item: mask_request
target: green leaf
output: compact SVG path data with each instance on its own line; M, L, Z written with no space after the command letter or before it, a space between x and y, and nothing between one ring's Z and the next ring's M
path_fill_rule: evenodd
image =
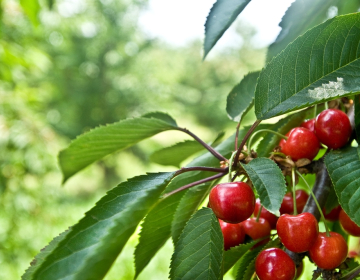
M255 111L257 118L261 120L269 118L343 96L349 96L360 90L360 77L357 70L360 65L360 52L358 46L360 42L360 13L355 13L333 18L311 29L291 43L280 54L270 61L260 74L255 93Z
M253 241L245 244L240 244L239 246L233 247L231 249L224 252L223 263L223 274L224 274L233 267L238 260L254 246L257 242Z
M269 129L284 135L288 132L293 128L299 126L303 121L305 117L306 113L303 111L296 114L293 114L282 119L278 121L270 127L266 127ZM273 150L279 143L281 139L280 137L274 134L266 132L264 137L259 144L256 150L259 157L268 157Z
M181 162L182 162L189 157L195 153L199 152L205 148L198 142L194 140L186 140L183 142L181 142L174 145L157 151L150 155L149 159L153 162L163 165L169 165L173 166L180 167Z
M269 211L273 213L277 213L280 208L282 201L287 189L285 180L283 175L280 169L275 162L267 158L255 158L247 164L241 164L244 169L248 175L254 186L259 196L262 205Z
M221 264L223 252L223 238L219 223L212 210L208 208L203 208L194 214L186 225L183 232L175 246L175 250L172 259L170 269L170 279L192 280L195 279L222 279L221 268Z
M327 197L325 205L326 213L327 214L333 209L337 206L339 205L338 198L336 194L335 190L333 186L331 186L330 191Z
M54 3L55 0L47 0L47 2L49 10L52 10Z
M333 184L341 206L343 209L356 224L360 225L360 162L358 152L360 151L355 148L350 147L340 150L332 150L325 158L325 163L330 177Z
M59 161L64 177L64 182L70 177L90 164L102 158L107 155L119 150L127 148L146 138L150 137L158 133L176 128L177 127L161 119L155 118L136 118L132 119L128 119L112 124L105 126L101 126L83 134L71 142L68 147L60 152L59 157Z
M359 144L360 142L360 95L356 95L353 100L354 102L354 117L355 123L356 139Z
M39 280L44 279L49 280L66 279L70 280L81 279L102 279L105 275L138 225L141 220L158 199L161 194L175 173L165 173L151 174L135 177L127 181L122 183L112 190L98 202L94 208L87 212L84 218L74 225L31 276L29 279L34 279Z
M38 13L39 15L40 10L40 6L38 0L20 0L20 4L24 11L27 15L34 26L38 26L39 24Z
M250 73L243 78L239 84L235 86L229 94L227 98L227 103L226 110L230 119L234 121L239 122L243 115L247 113L253 106L254 100L255 89L258 77L260 72L256 72Z
M251 0L217 0L211 9L206 21L205 26L204 56L204 59L216 43L237 17L247 5Z
M328 11L330 7L336 4L341 1L346 2L341 0L329 0L325 1L321 0L298 0L293 2L286 12L281 21L279 25L282 28L274 43L269 46L267 56L267 63L275 56L281 52L288 44L294 40L299 36L309 29L323 22L328 19Z
M176 127L177 125L176 121L169 115L165 113L161 112L152 112L145 114L140 117L147 118L152 118L161 120L167 123L172 126Z
M255 259L259 253L262 249L263 246L261 246L254 248L255 249L249 251L243 255L240 259L238 264L238 268L236 274L236 280L242 280L246 279L245 277L245 273L247 270L247 269Z

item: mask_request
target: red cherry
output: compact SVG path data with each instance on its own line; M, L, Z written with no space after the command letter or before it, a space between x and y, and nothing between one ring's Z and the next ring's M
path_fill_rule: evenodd
M318 139L316 135L312 132L306 128L300 127L296 127L285 135L288 136L288 140L282 139L279 144L281 148L281 152L291 157L294 162L300 159L305 158L312 160L317 154L319 150L319 146L320 144Z
M339 216L339 221L341 225L345 232L346 232L350 235L359 237L360 235L360 228L356 223L351 220L349 216L345 213L343 209L341 209Z
M321 143L325 144L329 148L333 149L337 149L345 145L348 141L351 135L352 131L351 125L348 116L343 112L339 110L335 109L327 109L319 114L316 118L315 125L315 133Z
M276 227L276 223L278 219L278 217L270 212L264 207L263 206L260 215L260 217L263 218L268 221L271 227L271 229L275 229ZM257 217L259 210L261 206L260 199L256 199L256 202L254 212L254 216Z
M300 126L306 128L312 132L314 133L314 130L315 118L313 119L311 119L303 122Z
M305 212L297 215L292 215L286 214L282 215L278 220L276 228L280 240L284 245L288 249L296 253L300 253L308 251L315 241L319 232L318 223L315 217L310 213Z
M245 236L245 232L243 227L241 223L235 224L227 223L219 219L218 219L222 232L224 240L224 250L226 250L230 249L230 247L238 246L240 244L244 242Z
M323 232L318 234L318 236L315 242L309 251L309 254L314 263L320 268L329 270L334 269L340 265L346 258L348 251L347 244L343 236L338 233L334 232L330 232L331 237L327 237L325 232Z
M263 218L259 218L257 222L255 217L246 220L241 223L244 229L246 235L250 236L253 240L256 240L270 235L271 229L271 227L268 221ZM254 247L256 247L260 245L265 244L269 241L269 239L265 239L255 245Z
M323 212L325 219L333 222L338 220L339 218L339 214L341 210L342 209L340 205L336 206L338 207L333 208L330 212L326 214L326 210L324 207Z
M216 185L210 192L209 198L209 202L213 211L217 217L229 223L239 223L245 220L250 217L254 210L255 204L255 196L253 191L250 186L243 182L232 182L228 183L224 183Z
M294 205L292 192L289 192L285 194L285 195L279 211L280 211L280 214L293 214L294 210ZM296 196L296 204L297 212L300 213L302 212L305 205L307 201L309 196L305 191L300 189L301 190L296 190L295 194Z
M359 257L359 256L358 252L351 250L353 251L349 251L348 256L350 258L355 258Z
M295 276L296 272L296 268L294 263L292 259L282 250L278 248L269 248L259 253L256 259L255 264L255 268L257 276L261 280L293 280Z

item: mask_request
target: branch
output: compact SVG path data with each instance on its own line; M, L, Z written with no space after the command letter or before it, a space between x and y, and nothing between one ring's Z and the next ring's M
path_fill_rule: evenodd
M228 173L229 169L229 167L223 168L218 168L206 167L197 166L193 167L184 167L179 170L175 173L175 176L177 176L183 173L193 171L206 171L213 172Z

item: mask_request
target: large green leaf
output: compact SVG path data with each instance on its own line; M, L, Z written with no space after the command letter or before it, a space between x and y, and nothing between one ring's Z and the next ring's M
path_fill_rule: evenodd
M238 260L254 246L257 242L253 241L245 244L240 244L239 246L233 247L231 249L224 252L223 263L223 274L224 274L233 267Z
M350 147L340 150L332 150L325 158L325 163L329 174L333 184L341 206L344 210L354 222L360 225L360 161L357 148Z
M348 96L360 90L360 72L356 70L360 65L360 50L358 46L360 42L360 12L333 18L311 29L290 44L264 68L259 77L255 93L255 112L258 119L262 120L286 113L294 110L303 108L342 96Z
M329 8L341 1L346 2L342 0L298 0L293 2L286 12L281 21L279 25L282 28L274 43L271 44L268 49L267 62L268 62L275 56L281 52L288 44L294 40L299 36L309 29L323 22L328 19L328 12Z
M221 266L223 251L223 238L219 223L212 210L208 208L203 208L194 214L186 225L178 241L175 246L175 250L172 258L170 270L170 279L192 280L195 279L222 279Z
M205 31L204 54L204 59L210 51L223 34L251 0L217 0L211 9L206 21L205 26Z
M234 121L239 122L243 115L247 113L253 106L255 90L257 79L260 72L256 72L250 73L243 78L239 84L234 87L227 97L227 101L226 110L230 119Z
M34 26L38 26L39 24L38 13L39 15L40 10L40 6L38 0L20 0L20 4Z
M243 169L244 168L253 184L259 196L262 205L268 210L273 213L277 213L280 208L282 201L287 189L285 180L282 172L275 162L267 158L255 158L247 164L242 164Z
M161 194L175 173L165 173L151 174L135 177L121 184L112 190L98 202L94 208L87 212L85 217L72 227L66 235L51 252L37 269L29 275L31 276L23 279L50 279L54 280L59 279L78 280L92 279L97 280L103 278L128 240L135 230L141 220L158 199Z
M109 125L96 128L80 136L71 142L69 147L59 153L59 161L64 177L64 182L73 175L90 164L102 158L107 155L119 150L124 149L133 145L140 141L159 133L167 130L176 129L176 123L157 118L140 117L142 118L128 119Z

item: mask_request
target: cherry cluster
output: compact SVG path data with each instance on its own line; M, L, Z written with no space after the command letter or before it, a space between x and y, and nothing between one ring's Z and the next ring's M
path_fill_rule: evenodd
M258 241L253 248L267 243L271 237L277 235L284 248L295 253L307 253L310 259L320 268L326 270L333 270L345 261L348 254L348 246L342 235L336 232L319 232L318 221L312 213L302 212L309 196L305 191L300 189L286 194L283 199L280 209L280 218L264 208L256 197L252 188L246 182L230 182L216 185L209 194L209 206L218 218L224 239L224 249L227 250L244 242L246 235L252 239ZM330 149L337 149L343 146L348 142L352 132L350 122L346 114L336 109L327 109L319 114L316 118L305 122L299 127L294 128L286 135L287 139L282 139L279 144L281 152L295 161L306 158L312 161L324 144ZM302 269L302 264L296 268L294 261L285 251L279 248L269 248L260 252L256 258L255 265L256 274L260 280L294 279L300 276ZM356 225L342 209L338 206L328 213L323 210L325 219L332 221L339 220L342 227L349 235L360 236L360 227ZM275 234L271 235L271 230L276 230Z

